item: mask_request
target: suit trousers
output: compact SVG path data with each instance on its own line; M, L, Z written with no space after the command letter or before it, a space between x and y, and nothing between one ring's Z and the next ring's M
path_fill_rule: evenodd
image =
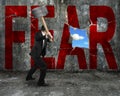
M45 79L46 74L47 66L44 60L40 57L33 57L34 63L35 63L32 67L28 73L27 77L28 75L28 77L32 77L33 74L39 66L40 69L40 75L38 83L45 83L44 79Z

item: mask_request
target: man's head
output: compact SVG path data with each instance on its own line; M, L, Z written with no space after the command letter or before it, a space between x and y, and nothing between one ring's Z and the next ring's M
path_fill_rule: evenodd
M41 31L44 31L42 32L46 31L44 26L42 24L41 29Z

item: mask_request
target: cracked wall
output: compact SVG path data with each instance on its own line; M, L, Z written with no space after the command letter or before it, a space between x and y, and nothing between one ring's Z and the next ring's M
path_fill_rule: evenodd
M77 10L78 17L81 30L82 29L86 28L90 25L89 22L89 7L92 5L103 5L110 6L113 10L115 15L116 21L116 31L113 38L110 42L111 45L115 56L118 67L120 67L120 53L119 55L120 49L120 22L119 24L120 20L120 1L118 0L93 0L40 0L43 2L47 5L54 5L55 7L55 17L53 18L46 18L46 23L47 21L48 28L54 30L54 40L55 42L49 45L48 48L47 53L47 57L55 57L56 62L57 62L59 50L60 50L61 39L64 25L65 21L65 12L68 5L72 5L76 6ZM26 5L27 7L27 18L14 18L12 22L13 22L13 30L17 31L21 30L21 29L25 31L25 43L20 44L14 43L13 46L13 70L18 70L22 71L27 70L30 68L30 58L29 54L30 50L30 25L30 14L29 16L30 10L30 6L35 5L39 5L40 3L40 1L38 0L34 1L34 0L1 0L0 3L0 13L1 11L0 18L0 51L0 70L5 70L5 25L5 6L12 5L12 6ZM74 71L83 70L78 68L78 60L76 56L74 56L68 55L65 60L66 61L65 64L64 70L69 71ZM106 60L101 45L98 44L98 67L97 69L103 70L107 70L108 68ZM107 24L106 20L102 18L98 18L98 29L99 31L103 31L107 29ZM89 51L88 49L84 49L85 54L88 66L89 66ZM41 24L39 21L39 25L41 26Z

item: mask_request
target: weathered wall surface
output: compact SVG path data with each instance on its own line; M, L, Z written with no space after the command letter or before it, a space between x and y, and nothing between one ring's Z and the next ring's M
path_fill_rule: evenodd
M65 21L65 12L68 5L72 5L76 6L77 10L78 17L81 30L89 26L89 7L92 5L104 5L109 6L113 9L115 16L117 25L116 27L116 31L113 38L110 43L112 47L116 61L120 69L120 53L119 55L120 49L120 10L120 1L118 0L40 0L43 1L47 5L54 5L55 7L55 17L53 18L46 18L46 23L47 21L48 28L54 30L54 40L55 42L49 45L49 47L47 51L47 57L55 57L56 61L57 62L60 46L62 34ZM14 43L13 46L13 70L18 70L22 71L27 70L30 68L30 58L29 54L30 50L30 31L31 33L30 26L30 14L29 16L30 10L30 6L34 5L38 5L40 4L39 0L0 0L0 70L5 70L5 66L4 68L5 62L5 14L5 6L10 5L16 6L19 5L26 5L27 7L27 18L17 18L13 19L13 30L16 31L22 30L25 31L25 43L19 44L21 43ZM78 61L76 56L67 56L66 59L64 70L69 71L74 71L81 70L78 66ZM103 69L108 69L107 63L105 58L104 53L101 46L99 44L98 46L98 69L105 70ZM104 31L107 27L106 26L107 24L105 20L103 19L98 19L99 29L100 31ZM84 49L85 54L88 65L89 67L89 51L88 49ZM41 26L41 23L38 24Z

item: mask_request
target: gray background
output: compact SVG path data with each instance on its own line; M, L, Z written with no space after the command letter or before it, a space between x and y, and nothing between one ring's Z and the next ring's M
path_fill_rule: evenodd
M65 21L65 11L68 5L75 5L77 9L77 11L80 27L83 29L89 26L89 7L92 5L104 5L109 6L113 9L115 16L117 25L116 27L116 31L113 38L110 42L111 45L113 50L116 61L120 69L120 53L119 55L120 49L120 2L119 0L41 0L42 1L47 5L54 5L55 7L55 18L46 18L46 23L47 21L48 28L54 30L54 36L55 42L52 44L50 44L47 53L47 57L51 57L52 56L56 58L56 63L57 61L61 39L62 34ZM13 30L16 31L21 30L21 29L25 30L25 43L20 44L14 43L13 46L13 70L17 70L22 71L28 70L30 67L30 56L28 55L30 51L30 15L29 17L30 10L30 6L34 5L38 5L40 4L40 0L4 0L0 0L0 70L5 70L4 63L5 65L5 14L4 16L5 10L5 6L10 5L26 5L28 10L27 13L28 17L26 18L15 18L13 21ZM80 71L82 70L78 68L78 61L76 56L67 56L66 59L64 70L67 71ZM109 70L107 64L102 48L99 44L98 46L98 68L96 69L103 70ZM107 29L107 23L105 19L101 18L98 19L98 24L99 28L98 29L99 31L103 31ZM88 49L84 49L85 55L86 55L86 59L88 63L88 67L89 65L89 51Z

